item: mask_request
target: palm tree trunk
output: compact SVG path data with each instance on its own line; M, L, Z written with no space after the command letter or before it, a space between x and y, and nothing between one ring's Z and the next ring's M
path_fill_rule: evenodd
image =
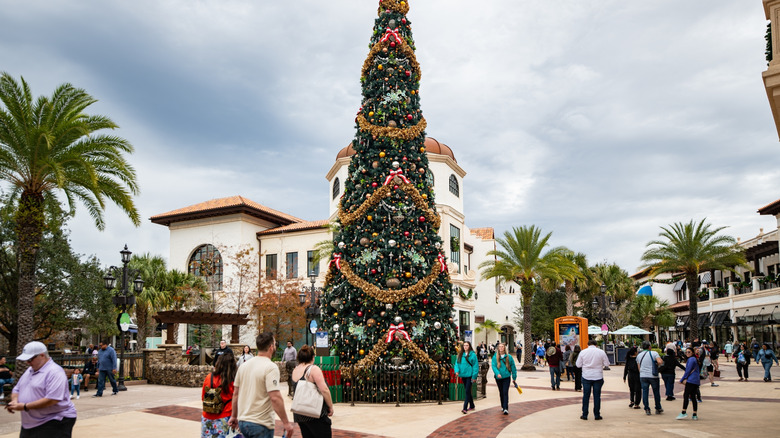
M136 321L138 333L138 339L142 346L146 346L145 341L147 335L148 321L148 312L145 303L137 301L135 309L136 309Z
M523 320L524 342L524 351L523 356L524 362L521 368L524 371L534 371L533 356L535 353L531 347L532 343L531 324L531 303L535 286L532 281L523 281L521 285L521 291L523 302Z
M698 275L694 274L688 274L686 277L686 284L689 294L689 313L690 337L691 341L699 338L698 319Z
M21 354L23 347L34 339L34 302L37 279L36 272L36 267L39 249L44 227L43 198L40 194L24 192L21 197L15 219L16 224L18 248L17 253L19 268L18 295L18 331L16 344L17 348L16 354ZM18 379L28 366L25 362L19 362L15 369L15 377Z
M573 306L574 294L574 284L570 280L566 280L565 283L566 310L568 316L573 316L574 312Z

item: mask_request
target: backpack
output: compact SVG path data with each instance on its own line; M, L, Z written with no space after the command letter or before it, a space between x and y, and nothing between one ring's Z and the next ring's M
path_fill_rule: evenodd
M738 355L737 362L740 364L746 364L746 359L743 352L740 352Z
M221 396L222 387L214 387L213 380L213 372L210 376L210 384L209 388L205 393L203 397L203 411L212 414L221 414L224 408L225 402Z

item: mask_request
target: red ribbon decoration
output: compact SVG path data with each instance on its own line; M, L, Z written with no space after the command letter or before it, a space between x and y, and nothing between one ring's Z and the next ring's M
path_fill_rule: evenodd
M397 27L394 29L386 28L386 34L382 37L381 42L384 42L388 40L390 36L394 37L396 41L400 43L402 41L401 37L399 33L399 28Z
M404 330L404 326L403 321L397 325L398 326L391 324L386 339L386 343L391 342L394 338L396 334L401 335L406 341L412 341L407 331Z
M341 269L340 262L342 255L341 253L336 253L335 252L334 257L331 261L330 260L329 267L333 265L335 262L336 267L340 270Z
M446 265L446 261L444 257L440 252L438 256L438 261L439 261L441 266L440 269L440 273L446 271L447 269Z
M390 172L390 173L387 177L383 185L385 185L385 186L390 184L393 178L397 176L402 179L404 183L410 183L410 182L403 174L403 169L399 169L391 171Z

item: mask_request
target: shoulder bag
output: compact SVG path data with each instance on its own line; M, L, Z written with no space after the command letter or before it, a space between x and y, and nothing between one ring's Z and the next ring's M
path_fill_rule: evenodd
M322 413L324 399L316 384L307 380L311 366L306 368L302 378L296 383L295 393L291 407L291 411L296 414L314 418L319 418Z

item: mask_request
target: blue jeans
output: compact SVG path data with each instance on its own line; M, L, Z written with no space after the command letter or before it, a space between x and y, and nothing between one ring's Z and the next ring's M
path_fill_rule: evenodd
M472 377L462 377L463 382L465 391L464 403L463 406L463 410L472 409L476 408L475 406L472 394Z
M583 393L582 400L582 416L587 418L589 409L589 402L592 388L594 401L593 406L594 417L600 417L601 391L605 379L593 380L582 378Z
M108 371L100 370L99 373L97 385L97 390L96 395L101 397L104 390L106 377L108 377L114 393L118 392L117 385L113 372L110 370Z
M772 366L772 362L770 361L765 361L767 362L762 361L762 363L764 370L764 378L767 379L771 379L771 376L770 369Z
M549 369L551 382L551 386L554 388L555 387L560 387L561 375L560 367L558 366L551 366Z
M0 379L0 388L2 388L5 384L9 384L13 386L14 382L15 382L14 378L11 378L7 379Z
M650 410L649 405L649 389L652 388L655 404L655 409L660 410L662 409L660 401L660 384L659 379L654 377L652 378L641 377L640 379L642 390L642 398L645 411L646 410Z
M498 387L499 391L501 406L503 410L508 410L508 396L511 379L509 377L501 379L496 379L496 383Z
M264 426L254 423L246 421L239 421L239 429L242 435L246 438L274 438L274 429L269 429Z
M667 397L674 397L675 374L660 374L664 382L665 389L665 393Z

